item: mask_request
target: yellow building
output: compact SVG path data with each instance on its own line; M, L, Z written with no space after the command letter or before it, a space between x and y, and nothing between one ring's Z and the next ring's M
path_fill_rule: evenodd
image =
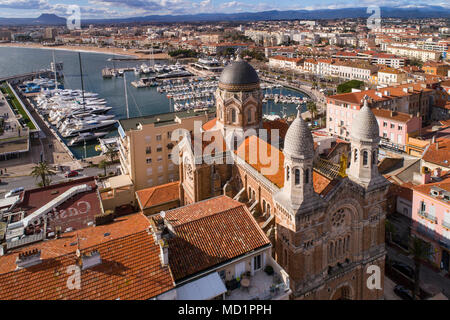
M173 147L176 145L176 141L172 141L171 134L176 129L185 129L191 132L194 130L194 122L198 121L202 124L207 122L212 117L214 117L215 109L211 109L207 111L187 111L175 113L167 113L127 119L120 120L118 129L120 138L119 141L119 155L121 166L122 175L128 175L134 186L135 191L154 186L159 185L178 180L178 165L174 164L170 159Z

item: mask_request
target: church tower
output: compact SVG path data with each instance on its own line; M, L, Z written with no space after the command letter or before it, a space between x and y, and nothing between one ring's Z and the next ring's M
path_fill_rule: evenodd
M353 120L350 137L351 141L351 162L350 167L347 171L349 179L357 184L362 186L366 189L373 189L377 185L384 182L386 180L379 174L378 167L378 153L380 137L379 136L379 128L377 120L375 116L368 106L368 99L366 95L364 99L364 105Z
M296 118L290 126L285 137L284 150L283 149L284 159L284 186L278 193L274 195L274 199L290 216L296 216L305 212L310 212L315 209L320 205L321 201L320 197L315 193L313 185L313 172L314 144L312 135L306 123L302 118L299 110Z
M236 147L237 141L243 141L244 136L244 132L250 129L254 129L255 135L262 124L262 94L259 77L252 66L239 57L229 65L225 67L219 79L219 83L218 88L215 94L216 100L216 107L217 117L216 128L222 131L228 145Z

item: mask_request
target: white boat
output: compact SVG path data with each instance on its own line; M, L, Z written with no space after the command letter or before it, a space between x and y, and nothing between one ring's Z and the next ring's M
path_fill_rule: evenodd
M100 132L96 133L88 132L84 132L86 133L81 133L76 137L70 140L70 141L68 144L68 146L72 146L89 141L98 139L103 137L107 135L109 133L107 132Z

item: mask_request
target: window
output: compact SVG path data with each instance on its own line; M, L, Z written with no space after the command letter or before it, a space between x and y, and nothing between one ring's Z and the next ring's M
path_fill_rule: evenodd
M253 263L254 271L260 270L262 267L262 256L260 255L258 255L253 258Z
M402 131L403 127L400 125L398 125L398 130Z
M304 183L307 184L309 183L309 169L305 169L304 172Z
M168 156L168 160L171 160L172 153L171 155L169 152Z
M147 168L147 174L148 176L152 175L153 171L152 173L152 168Z
M368 165L368 153L367 151L363 151L363 165L366 166Z
M237 116L236 111L233 107L231 110L231 122L234 123L237 121Z
M391 129L395 129L395 124L391 123L390 127Z
M383 123L383 127L387 127L387 122L384 121Z
M157 141L161 141L162 140L162 136L160 135L156 135L156 139Z
M146 154L151 154L151 147L146 147Z
M153 184L153 179L148 179L147 181L148 185L152 186Z
M377 151L373 151L372 160L372 164L375 165L376 165L378 161L377 160Z
M247 120L249 123L252 122L252 111L253 111L250 107L247 112L248 112L248 116L247 114L248 119Z
M300 184L300 171L299 169L295 169L295 184L298 185Z
M152 158L147 158L146 161L147 164L151 164L152 162Z
M174 169L174 164L172 163L171 162L168 166L168 170L171 171Z
M290 175L290 168L288 167L286 167L286 181L289 181Z
M163 170L163 166L158 166L158 173L161 173Z
M157 161L160 162L162 161L162 156L158 156Z
M421 211L425 212L426 210L426 205L424 201L421 201Z
M158 179L158 183L160 183L160 185L163 181L163 176L159 176Z
M157 152L162 152L162 146L158 146L157 148Z
M355 149L354 152L354 162L356 163L358 159L358 149Z
M146 136L145 139L147 143L150 143L151 141L151 136Z
M171 131L167 132L167 137L170 141L171 137L171 132L169 132Z

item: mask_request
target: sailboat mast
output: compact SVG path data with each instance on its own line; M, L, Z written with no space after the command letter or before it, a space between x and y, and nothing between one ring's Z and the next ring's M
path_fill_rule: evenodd
M55 91L58 87L57 76L57 68L55 60L55 53L53 49L53 65L54 69L55 85Z
M80 52L78 52L79 61L80 71L81 83L82 95L83 111L85 111L85 101L84 88L83 73L82 69L81 56Z
M127 88L126 76L125 71L123 76L124 80L124 84L125 96L126 110L126 114L128 120L129 118L129 107L128 103Z

